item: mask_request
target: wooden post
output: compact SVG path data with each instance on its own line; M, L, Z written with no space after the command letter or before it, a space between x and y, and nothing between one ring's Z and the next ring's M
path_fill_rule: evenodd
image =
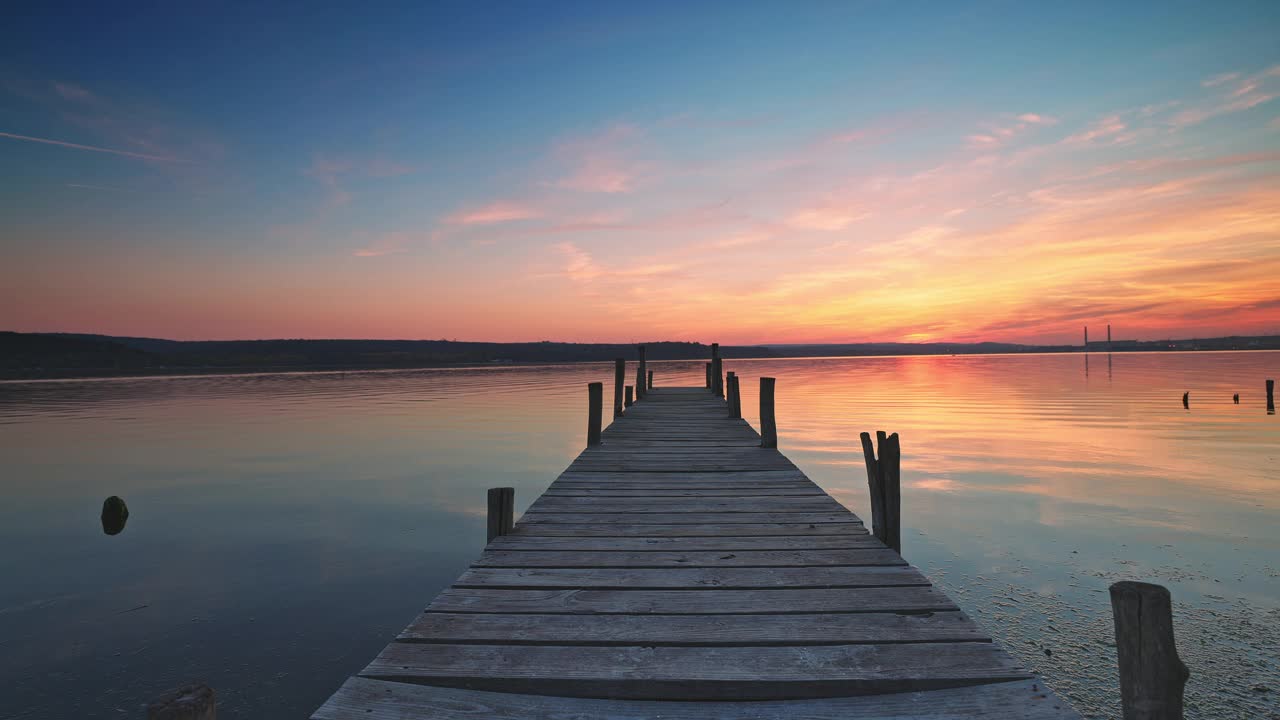
M1233 403L1235 404L1239 404L1239 395L1240 394L1236 393L1233 396Z
M742 412L740 386L741 377L734 374L732 383L733 403L733 417L737 419L742 418Z
M1274 395L1274 391L1275 379L1266 379L1266 403L1268 412L1275 412Z
M625 406L630 407L634 404L633 397L633 386L627 385L625 388Z
M1158 585L1123 580L1110 586L1120 678L1123 720L1183 720L1183 687L1190 673L1177 654L1172 626L1171 597L1167 589Z
M1184 394L1182 397L1182 403L1185 409L1189 409L1189 390L1188 392L1184 392Z
M191 684L168 691L147 705L147 720L216 720L216 698L213 690L204 684Z
M887 435L882 431L876 431L877 448L873 448L870 433L862 432L860 436L867 471L872 517L873 535L895 551L901 553L901 522L900 447L898 434ZM876 449L880 455L877 460Z
M488 506L487 510L488 542L490 542L495 538L509 533L513 525L514 499L514 488L508 487L488 488Z
M719 397L724 397L723 372L723 364L718 343L712 343L712 391Z
M647 395L645 381L647 373L646 353L646 349L645 345L638 345L638 362L636 386L635 392L637 400L643 399Z
M625 380L625 360L620 358L615 360L614 399L613 418L616 419L622 415L624 402L623 391Z
M705 363L706 379L706 383L705 387L710 390L712 386L712 363L708 362Z
M652 371L647 371L647 389L651 390L654 386L653 382L654 372Z
M596 446L600 444L601 440L603 386L601 382L588 383L589 404L587 442L588 446Z
M777 448L777 441L774 394L775 386L775 378L761 377L759 394L761 447L770 448Z
M733 371L727 372L725 380L726 384L726 400L729 418L734 418L734 382L736 375Z

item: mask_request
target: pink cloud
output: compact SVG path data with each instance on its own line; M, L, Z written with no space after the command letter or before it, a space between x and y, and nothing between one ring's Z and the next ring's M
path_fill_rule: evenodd
M1173 116L1169 122L1176 130L1199 124L1216 117L1243 111L1262 105L1280 97L1280 89L1274 79L1280 78L1280 65L1276 65L1249 76L1243 78L1237 73L1231 73L1211 78L1201 84L1206 87L1227 89L1226 95L1201 105L1189 108Z
M1067 137L1063 142L1069 144L1084 144L1106 138L1113 138L1127 130L1127 125L1120 115L1109 115L1100 119L1085 130Z
M1033 113L1024 113L1012 118L1012 122L990 123L985 124L983 132L969 135L966 139L968 146L975 149L991 149L1029 130L1035 126L1050 126L1056 124L1057 120L1049 116Z
M787 224L796 229L822 231L834 231L843 230L855 222L867 216L866 212L857 208L837 205L827 205L801 209L791 214L787 219Z
M501 201L474 208L461 210L452 214L445 219L447 223L457 225L488 225L537 218L541 217L541 212L530 206L512 202Z
M557 187L581 192L614 194L631 192L635 188L640 172L640 163L635 159L636 151L634 146L641 134L638 128L620 123L600 133L563 142L554 151L560 162L572 168L568 174L553 184Z

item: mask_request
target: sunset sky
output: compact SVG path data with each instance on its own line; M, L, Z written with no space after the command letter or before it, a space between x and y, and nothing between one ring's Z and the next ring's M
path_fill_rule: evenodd
M247 4L33 4L5 10L0 36L0 329L197 338L341 337L494 340L794 342L951 341L1078 342L1082 325L1113 325L1117 339L1280 333L1280 1L1251 3L912 3L362 3L339 10Z

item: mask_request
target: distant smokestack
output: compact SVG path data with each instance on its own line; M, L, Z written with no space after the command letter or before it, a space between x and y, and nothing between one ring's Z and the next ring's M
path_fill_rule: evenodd
M1087 324L1084 328L1084 349L1087 350L1088 342L1088 329Z
M1107 351L1110 352L1111 350L1111 327L1109 323L1107 325Z

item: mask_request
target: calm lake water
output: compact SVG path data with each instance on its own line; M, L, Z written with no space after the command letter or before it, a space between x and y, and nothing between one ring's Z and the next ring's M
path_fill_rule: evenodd
M534 500L585 444L586 382L612 380L611 364L536 367L0 383L0 718L139 718L138 705L170 686L197 679L217 689L220 718L304 717L369 660L479 553L484 543L485 488L514 485L518 512ZM1280 352L865 358L725 361L742 378L744 414L756 425L756 376L777 377L780 448L838 500L868 518L866 481L857 432L881 429L900 432L903 456L903 553L1088 717L1116 717L1118 692L1107 585L1121 578L1163 583L1173 591L1178 648L1189 667L1188 718L1280 718L1280 418L1265 413L1264 377L1280 377ZM652 362L658 385L702 384L702 363ZM115 493L127 501L131 514L122 534L107 537L98 521L103 499Z

